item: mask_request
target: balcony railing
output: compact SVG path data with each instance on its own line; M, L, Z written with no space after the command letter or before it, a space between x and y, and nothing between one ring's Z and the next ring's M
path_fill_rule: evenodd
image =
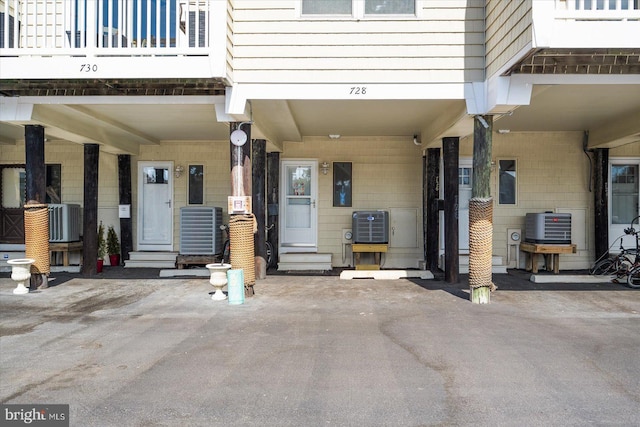
M125 56L206 55L211 45L212 2L216 0L20 0L0 0L0 56L55 56L60 55L83 56Z
M640 20L640 0L555 0L556 19L579 20L604 21L617 21Z

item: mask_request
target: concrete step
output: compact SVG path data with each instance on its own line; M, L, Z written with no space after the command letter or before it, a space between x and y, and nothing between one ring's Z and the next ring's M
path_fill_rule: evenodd
M284 253L280 255L278 266L278 271L327 271L332 269L331 260L332 253Z
M137 251L130 253L130 259L125 261L125 268L175 268L178 252L147 252Z
M127 268L154 268L167 269L171 269L175 268L175 262L165 261L141 260L126 260L124 267Z

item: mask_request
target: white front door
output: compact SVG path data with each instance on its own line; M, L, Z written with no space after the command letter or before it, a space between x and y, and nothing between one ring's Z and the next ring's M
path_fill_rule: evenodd
M612 252L618 252L620 245L619 237L623 239L623 246L626 248L635 248L635 237L624 234L624 229L630 227L632 220L640 214L639 199L640 201L640 159L636 158L627 158L625 159L614 159L610 160L609 176L610 187L609 198L609 242ZM633 226L637 230L640 228L636 221Z
M173 243L173 162L138 162L138 192L137 239L137 251L173 251Z
M280 253L295 252L317 252L317 161L309 160L283 160L281 171L281 207L281 224Z

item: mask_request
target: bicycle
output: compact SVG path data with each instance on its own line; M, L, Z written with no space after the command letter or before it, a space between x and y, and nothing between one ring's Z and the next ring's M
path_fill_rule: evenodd
M224 224L219 226L221 230L226 233L226 238L223 245L221 263L230 263L230 244L229 225ZM267 268L274 267L274 253L272 244L268 240L268 231L273 228L276 224L273 224L265 228L267 233L267 237L265 242L266 250L266 258Z
M590 270L590 275L611 275L615 274L618 276L624 276L633 264L634 259L637 255L637 248L625 248L623 245L623 240L621 235L620 240L619 253L611 257L598 260ZM626 229L624 234L629 234Z
M634 221L639 220L640 216L638 216L631 221L630 228L624 231L629 230L629 234L634 234L636 238L636 251L634 263L627 273L627 285L632 288L636 289L640 288L640 262L639 243L638 241L640 232L635 230L633 226Z

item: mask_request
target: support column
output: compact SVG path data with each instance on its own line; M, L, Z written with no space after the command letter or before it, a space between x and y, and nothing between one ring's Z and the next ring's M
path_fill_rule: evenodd
M594 214L595 248L595 259L605 258L608 257L609 245L608 188L609 187L608 180L609 148L600 148L594 150Z
M490 303L490 293L494 288L492 281L493 201L490 192L491 160L492 150L492 136L493 120L492 116L475 116L474 122L473 166L472 187L472 197L469 204L469 242L470 246L469 259L469 272L470 298L473 303Z
M126 154L124 155L118 155L118 171L119 193L119 205L129 205L129 218L120 218L120 232L121 254L122 263L130 258L130 254L133 250L132 220L131 215L133 211L131 208L132 201L131 172L131 156Z
M233 269L243 269L245 296L249 297L254 295L254 288L256 273L254 231L255 216L251 213L247 214L230 211L229 220L230 260ZM251 128L249 123L239 123L235 122L230 124L231 139L233 140L234 131L241 130L246 134L246 142L237 144L230 144L231 195L237 197L252 197Z
M97 219L98 197L98 178L99 156L99 144L84 144L84 175L83 220L83 260L81 272L84 276L92 276L96 274L97 270L97 233L98 223Z
M273 152L267 154L267 214L267 227L271 227L268 231L268 240L271 244L273 262L277 264L278 258L279 230L279 187L280 165L279 161L280 157L280 152Z
M262 279L266 278L267 263L266 256L266 206L266 140L262 139L252 140L252 207L256 218L257 230L254 241L255 247L256 279Z
M459 137L445 137L443 140L443 173L444 181L443 185L444 193L444 231L445 237L445 279L447 283L459 283L459 219L458 215L459 193L458 171L459 167Z
M440 148L431 148L427 150L426 163L425 196L425 205L424 210L426 223L424 227L425 231L425 258L427 267L431 272L436 271L438 267L439 237L439 185L440 163Z
M25 162L26 180L25 184L26 200L24 217L25 233L25 253L27 258L36 259L31 269L32 273L30 284L31 289L42 289L48 286L48 274L50 273L48 211L46 204L46 176L45 153L45 131L43 126L37 125L25 125Z

